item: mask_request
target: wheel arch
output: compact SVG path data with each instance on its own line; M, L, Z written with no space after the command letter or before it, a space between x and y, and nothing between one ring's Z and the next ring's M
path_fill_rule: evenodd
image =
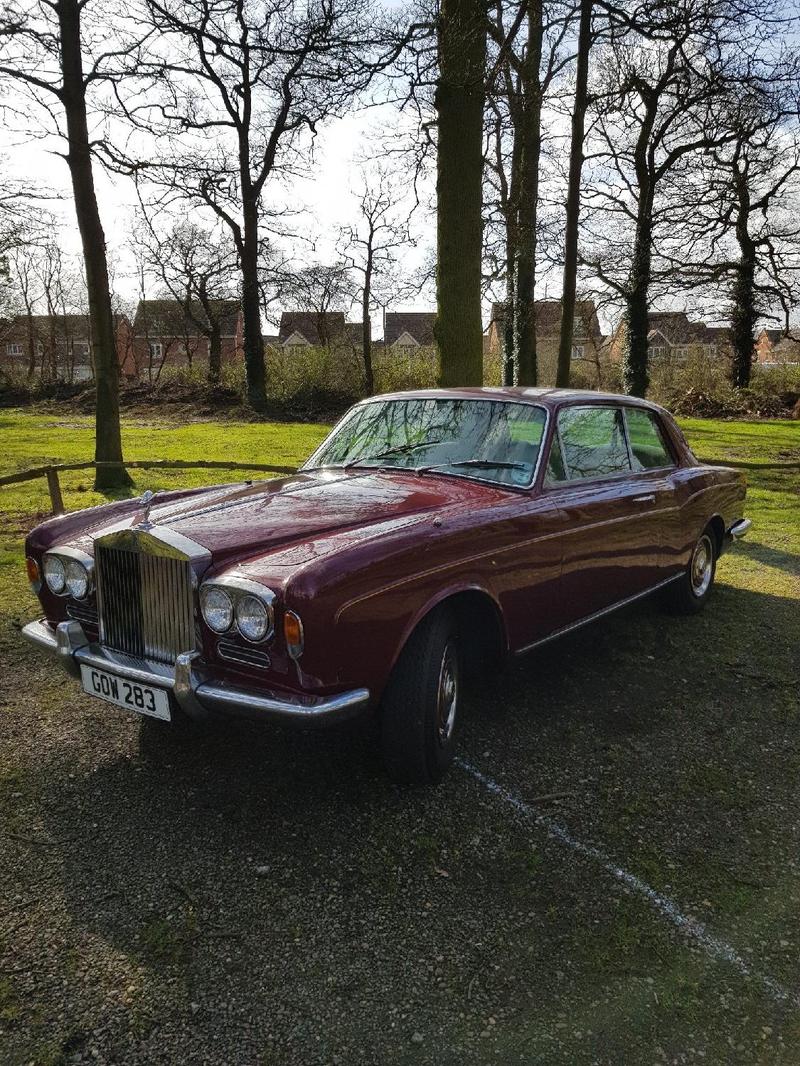
M704 532L709 529L714 539L716 558L719 558L723 551L725 534L725 524L723 518L718 514L714 514L704 528Z
M435 611L447 609L453 612L460 638L465 644L465 662L470 663L481 659L502 661L508 653L508 636L502 609L494 596L482 586L468 585L459 588L444 590L428 602L413 615L402 636L391 664L390 674L395 667L412 635L425 620ZM488 640L479 639L483 633L488 634Z

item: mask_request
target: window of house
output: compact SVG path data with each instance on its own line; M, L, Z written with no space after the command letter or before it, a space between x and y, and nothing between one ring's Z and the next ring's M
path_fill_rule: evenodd
M149 354L151 359L161 359L162 357L163 347L161 342L149 342Z
M674 349L674 353L677 360L685 361L688 357L688 346L679 346Z
M572 350L572 360L583 360L585 357L585 345L573 345Z
M561 457L568 480L596 478L631 470L622 410L618 408L594 406L565 408L558 415L558 425L562 449Z
M7 356L21 356L23 353L23 347L21 343L11 342L6 345Z
M649 349L650 358L654 360L663 360L666 355L666 350L665 346L660 345L658 346L654 346Z
M653 412L639 408L625 408L625 415L632 456L634 470L643 470L675 465L658 418Z

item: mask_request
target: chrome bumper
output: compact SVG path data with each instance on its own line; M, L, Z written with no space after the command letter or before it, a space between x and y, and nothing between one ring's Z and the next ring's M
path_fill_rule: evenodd
M745 518L741 518L733 523L726 531L723 540L722 550L725 551L732 546L735 542L746 534L752 525L752 520Z
M368 689L358 689L328 697L291 698L272 693L268 694L204 679L194 666L199 654L191 651L178 656L174 668L166 664L136 659L89 642L78 621L61 622L55 630L41 620L30 623L23 628L22 635L33 644L55 654L72 676L80 676L80 665L93 666L129 680L170 690L181 710L194 719L207 719L215 713L309 725L335 722L354 717L364 709L370 699Z
M752 526L752 520L743 518L736 522L735 521L729 529L728 534L733 541L745 535Z

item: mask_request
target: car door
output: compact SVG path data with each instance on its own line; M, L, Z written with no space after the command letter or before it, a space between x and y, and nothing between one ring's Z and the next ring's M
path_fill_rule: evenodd
M563 516L561 593L565 625L578 621L639 593L657 582L661 538L652 513L656 489L633 468L622 405L606 404L567 405L559 409L544 483Z
M677 467L677 460L668 436L656 411L640 406L625 406L624 413L634 479L641 488L636 497L643 509L642 520L651 523L650 537L657 546L655 565L649 579L649 585L655 585L675 573L675 559L682 546L681 514L673 475Z

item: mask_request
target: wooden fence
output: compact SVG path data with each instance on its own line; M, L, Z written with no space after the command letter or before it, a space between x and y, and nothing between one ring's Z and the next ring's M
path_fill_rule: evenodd
M120 465L115 463L88 461L88 462L47 465L0 476L0 486L21 483L42 478L46 478L53 515L59 515L65 511L59 478L61 472L92 469L98 467ZM124 466L128 468L161 469L228 469L263 472L291 475L297 472L297 468L275 464L244 463L231 461L144 460L146 461L125 461Z

